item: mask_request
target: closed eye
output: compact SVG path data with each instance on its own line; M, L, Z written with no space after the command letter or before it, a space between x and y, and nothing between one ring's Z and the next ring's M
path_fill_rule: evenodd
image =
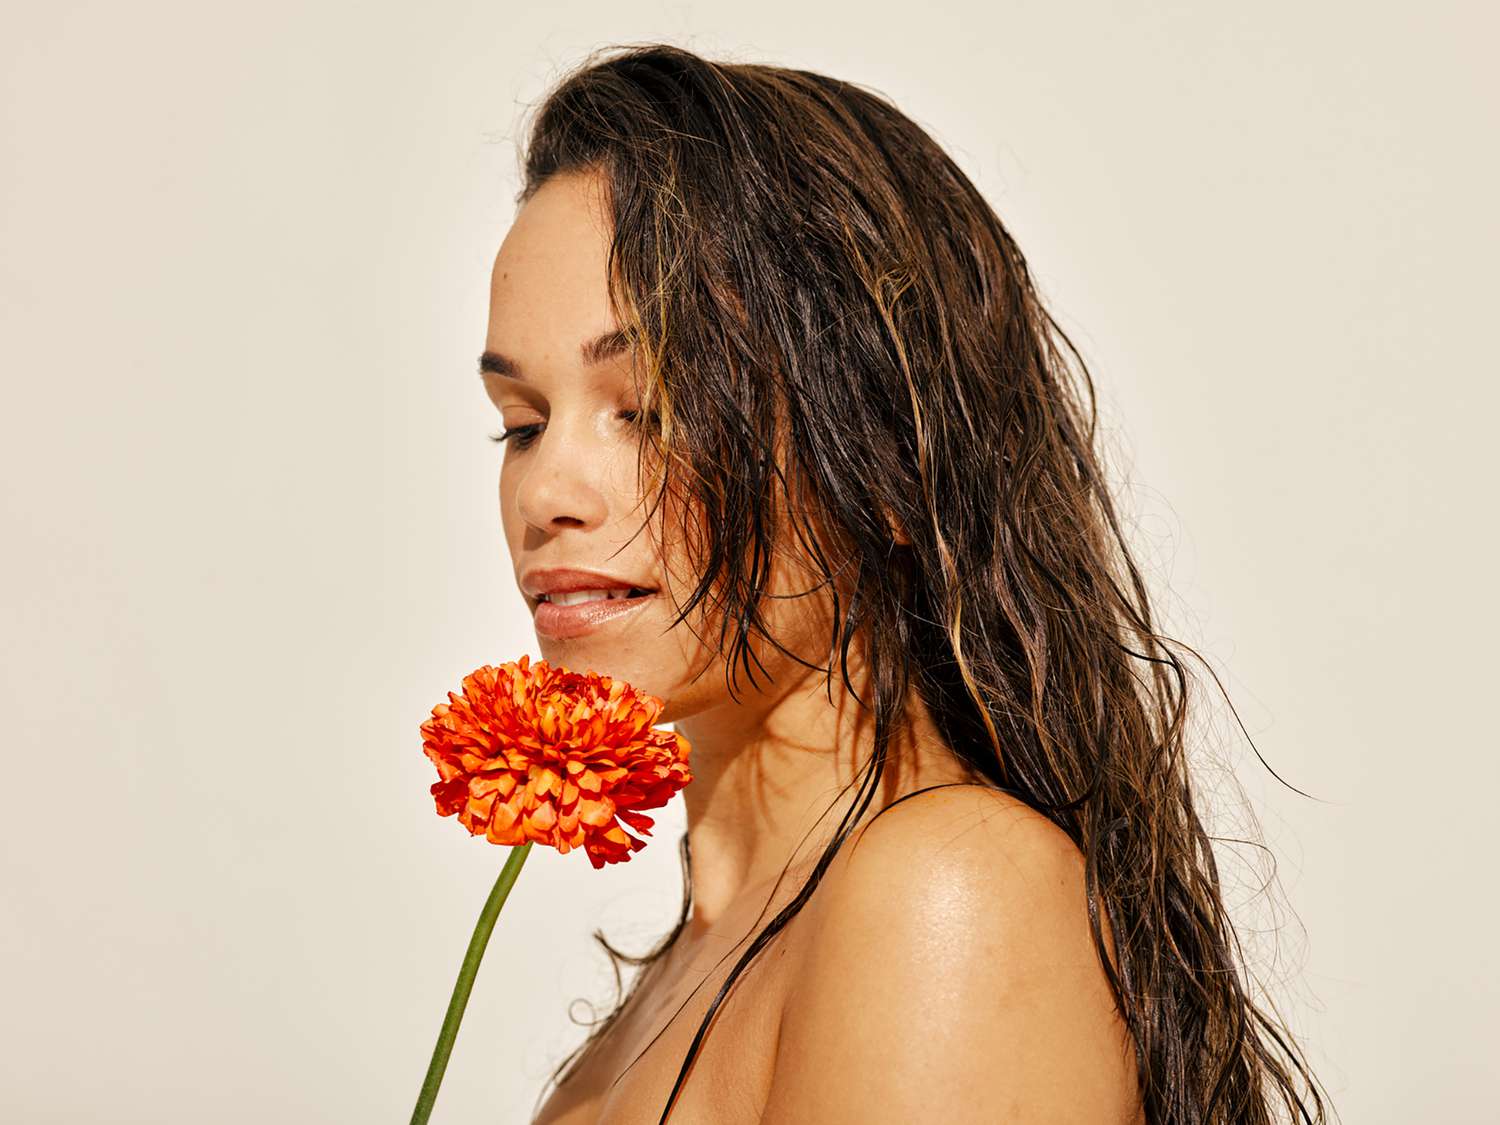
M638 422L642 413L638 410L627 410L620 413L620 417L633 422ZM652 426L656 428L660 428L660 417L659 413L655 411L651 411L649 415L649 419Z
M541 424L533 424L524 426L506 428L501 432L488 435L491 441L502 443L510 442L518 449L524 449L530 446L537 436L537 432L541 429Z
M530 447L539 435L542 428L541 422L517 427L509 427L500 432L488 435L489 440L500 443L509 443L520 451ZM618 417L633 423L639 423L641 410L626 410L619 413ZM660 428L660 414L653 410L649 415L652 426Z

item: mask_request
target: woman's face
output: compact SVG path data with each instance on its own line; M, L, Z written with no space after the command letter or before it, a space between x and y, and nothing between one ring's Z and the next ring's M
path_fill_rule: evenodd
M499 492L503 526L517 581L532 615L542 656L551 664L621 678L667 702L660 722L676 721L729 700L722 660L693 635L713 644L719 628L695 616L668 628L699 579L668 539L666 558L657 550L663 524L674 531L677 523L664 502L642 532L651 503L636 470L641 427L651 421L639 415L632 353L610 348L610 333L618 329L608 302L606 279L609 228L600 179L570 173L551 179L522 206L494 261L483 380L510 436L502 448ZM771 601L770 620L780 643L801 654L827 644L829 607L815 596ZM540 596L563 599L553 568L595 572L602 577L563 576L562 589L582 589L583 605L559 605ZM807 590L813 584L803 571L787 576L783 558L771 588ZM755 651L772 674L791 661L766 645ZM653 592L643 596L604 600L603 588L618 584L611 594L629 594L629 586ZM742 678L738 694L751 690Z

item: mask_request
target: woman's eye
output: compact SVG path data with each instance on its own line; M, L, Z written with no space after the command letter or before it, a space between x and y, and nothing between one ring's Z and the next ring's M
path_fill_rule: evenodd
M627 410L621 412L620 417L631 422L639 422L641 415L641 411L637 410ZM648 416L649 423L654 428L660 428L660 417L659 413L655 411L651 411Z
M523 426L505 428L502 432L488 435L490 440L501 443L509 443L517 449L525 449L532 444L541 428L541 424L532 424Z
M539 423L505 428L501 432L488 435L491 441L508 444L519 450L529 448L534 442L543 426ZM618 416L627 421L638 424L641 417L641 410L625 410ZM659 428L661 418L657 412L653 411L647 416L651 425Z

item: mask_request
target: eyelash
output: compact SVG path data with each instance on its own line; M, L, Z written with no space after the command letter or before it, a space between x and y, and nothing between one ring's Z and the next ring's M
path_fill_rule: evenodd
M501 432L488 435L491 441L499 443L510 443L519 451L530 447L538 435L537 431L541 430L541 424L530 424L523 426L506 428ZM640 418L641 412L636 410L621 411L618 417L634 422ZM659 424L659 415L652 411L651 418L654 424Z

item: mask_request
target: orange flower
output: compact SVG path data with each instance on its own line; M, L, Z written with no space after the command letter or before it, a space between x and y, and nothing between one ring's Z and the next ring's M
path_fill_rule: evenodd
M663 807L691 778L688 741L674 732L653 729L663 701L608 676L574 673L525 656L497 667L483 666L462 679L462 694L448 693L449 703L437 705L421 727L424 751L442 778L430 787L440 816L457 815L472 836L482 833L494 844L517 845L531 841L555 847L561 854L582 846L594 868L627 860L647 842L626 832L621 822L648 836L654 821L638 810Z

